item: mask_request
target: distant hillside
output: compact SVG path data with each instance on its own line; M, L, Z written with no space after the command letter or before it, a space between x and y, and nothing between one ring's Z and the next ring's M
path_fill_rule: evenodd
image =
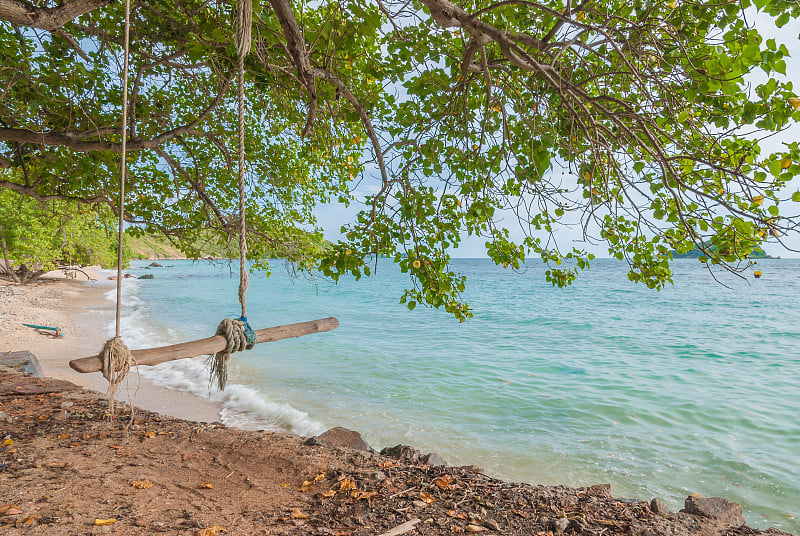
M672 252L673 258L677 259L684 258L689 258L696 259L706 254L695 248L688 252L684 254L678 254L674 251ZM746 257L749 259L769 259L774 258L766 253L762 248L756 248Z
M126 236L125 240L126 248L130 251L130 259L186 259L187 255L164 238L148 235L137 237ZM206 242L198 242L192 246L198 253L197 258L204 258L208 257L217 258L228 258L228 253L224 247L215 244L210 241Z

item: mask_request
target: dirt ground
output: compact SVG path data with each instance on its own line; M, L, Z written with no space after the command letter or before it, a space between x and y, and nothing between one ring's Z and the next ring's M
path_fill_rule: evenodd
M0 366L0 535L160 534L205 536L224 535L450 535L471 532L527 536L559 534L649 536L787 534L776 530L761 531L744 526L740 506L720 499L689 498L691 513L671 513L658 504L614 498L609 486L600 485L579 489L512 484L487 477L474 467L431 466L420 463L413 448L399 449L392 457L361 450L329 446L337 439L310 441L298 436L237 430L217 424L190 422L136 409L131 423L130 407L119 405L112 420L104 397L61 380L31 377Z

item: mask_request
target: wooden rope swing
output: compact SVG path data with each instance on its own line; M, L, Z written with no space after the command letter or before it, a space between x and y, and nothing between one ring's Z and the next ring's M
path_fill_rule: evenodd
M69 366L81 374L101 371L109 383L109 398L111 405L119 384L127 374L131 366L152 365L174 360L212 354L210 362L211 383L216 383L220 390L224 389L227 378L227 365L232 352L251 348L256 344L332 330L339 326L338 320L333 317L253 331L248 322L246 308L246 294L249 284L249 277L246 262L247 253L245 207L244 59L250 48L252 20L252 0L238 0L236 16L238 126L238 173L240 277L238 295L241 306L241 316L237 319L224 318L217 329L216 335L208 338L152 349L131 350L123 343L120 335L122 264L125 183L127 170L126 157L129 59L130 25L130 0L125 1L122 132L121 153L121 178L120 183L115 336L108 340L100 354L70 361Z

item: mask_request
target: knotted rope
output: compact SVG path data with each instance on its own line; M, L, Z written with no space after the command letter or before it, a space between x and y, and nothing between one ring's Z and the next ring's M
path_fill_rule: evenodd
M108 387L107 392L109 407L109 413L113 416L114 412L115 398L119 385L127 375L132 364L135 364L131 352L118 335L107 340L101 353L102 365L102 375L108 382Z
M221 335L225 337L227 342L226 348L212 356L209 361L210 374L209 383L211 385L216 384L219 390L224 390L227 380L227 367L231 354L234 352L252 348L256 343L256 337L255 333L249 325L246 320L227 318L221 321L216 330L216 335Z

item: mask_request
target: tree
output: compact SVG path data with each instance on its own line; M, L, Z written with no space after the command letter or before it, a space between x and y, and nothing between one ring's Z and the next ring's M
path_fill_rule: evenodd
M800 16L799 4L785 0L706 3L682 1L471 1L365 2L354 0L290 3L286 0L254 3L253 46L246 60L248 195L248 231L256 253L267 249L332 276L370 274L370 259L389 255L411 276L413 285L400 300L442 307L462 320L471 313L460 297L465 281L449 267L449 253L467 235L485 236L488 255L497 263L518 269L526 257L537 256L551 266L546 277L556 285L568 285L592 258L585 250L563 250L555 240L560 225L579 225L586 240L605 242L611 255L630 263L629 279L657 288L670 281L671 251L704 250L708 262L736 270L752 248L797 230L796 193L786 193L786 183L800 171L800 147L794 142L775 154L762 154L758 141L800 118L800 102L789 82L779 82L789 51L747 24L748 10L758 10L782 26ZM236 220L235 161L234 33L228 5L184 0L134 2L132 89L128 126L132 187L126 206L130 221L179 240L201 227L227 236ZM1 165L20 171L0 185L39 199L63 199L114 206L118 182L122 5L98 0L76 0L35 6L19 0L0 0L3 108L0 112ZM313 206L328 202L361 202L355 187L373 179L377 185L339 243L321 248L321 232L297 232L314 228ZM503 219L521 224L525 237L515 241ZM768 80L753 89L747 75L760 68Z

